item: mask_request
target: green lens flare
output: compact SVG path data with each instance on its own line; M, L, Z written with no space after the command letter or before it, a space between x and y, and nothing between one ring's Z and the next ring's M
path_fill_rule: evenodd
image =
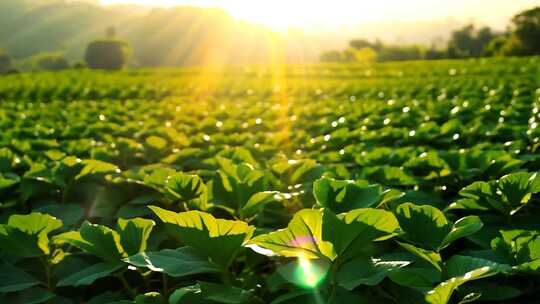
M309 288L314 288L318 286L322 282L326 276L328 268L327 263L319 260L311 260L303 256L300 256L299 259L298 267L295 272L296 280L297 282L301 282L302 287Z

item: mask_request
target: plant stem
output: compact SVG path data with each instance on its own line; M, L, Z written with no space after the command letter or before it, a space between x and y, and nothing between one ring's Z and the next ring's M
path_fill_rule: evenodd
M121 282L124 288L125 289L129 292L131 297L132 297L134 300L137 295L136 291L130 287L128 282L124 276L124 273L120 273L116 275L117 277Z
M163 273L162 276L162 280L163 284L162 289L163 287L163 292L162 292L167 298L168 296L168 280L167 275Z
M39 259L42 263L44 267L45 272L47 289L50 291L52 291L51 286L51 281L50 268L46 257L43 257Z

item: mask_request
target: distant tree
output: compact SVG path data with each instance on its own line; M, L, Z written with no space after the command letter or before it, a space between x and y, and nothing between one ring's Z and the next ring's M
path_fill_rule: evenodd
M491 40L489 44L485 47L484 54L487 56L494 56L496 57L508 55L504 52L505 47L508 43L509 37L501 36Z
M7 73L13 69L12 65L12 61L10 56L2 50L0 50L0 74L2 74Z
M85 55L85 60L88 67L94 69L115 70L123 68L128 62L130 50L128 43L117 39L107 39L103 40L92 41L87 47Z
M378 56L377 52L370 47L365 47L363 48L355 51L355 60L359 62L373 62L377 61Z
M447 57L447 50L443 49L439 49L433 46L427 50L426 51L424 57L428 60L436 60L443 59Z
M43 53L32 56L32 60L36 68L40 70L55 71L63 70L70 68L70 64L64 55L60 53Z
M320 60L323 62L340 62L344 61L343 58L342 53L341 51L333 50L331 51L327 51L323 53L320 57Z
M116 30L114 26L109 26L106 30L106 36L111 39L116 37Z
M526 55L540 55L540 6L532 9L525 11L517 15L512 19L514 35L520 41L524 51Z
M490 42L496 36L489 27L485 27L477 30L473 24L470 24L458 30L454 31L448 44L448 55L452 58L458 58L479 57L484 54L484 50Z
M75 62L72 66L73 69L83 69L87 67L86 63L82 61L77 61L79 62Z
M367 47L368 48L372 48L373 46L373 44L367 40L363 39L354 39L356 40L352 40L348 43L351 48L359 50Z
M418 46L413 45L407 46L385 46L378 52L378 57L379 61L394 61L415 60L419 60L424 58L424 52L422 48Z

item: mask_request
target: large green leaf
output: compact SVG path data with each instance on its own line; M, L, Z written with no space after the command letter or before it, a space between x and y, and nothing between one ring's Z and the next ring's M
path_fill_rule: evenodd
M173 212L154 206L149 207L163 222L168 224L181 242L196 249L201 254L210 257L213 262L219 265L224 269L228 267L237 254L242 250L243 246L251 237L254 231L254 227L250 226L244 222L238 221L233 221L215 218L210 214L198 211L193 211L178 213Z
M20 177L15 174L11 173L0 173L0 190L6 189L18 184L20 181Z
M451 230L451 227L443 213L436 208L428 205L418 206L410 203L406 203L399 206L396 210L395 214L399 222L400 227L404 232L403 238L409 242L419 246L423 248L438 251L445 238Z
M500 230L500 236L493 239L490 246L498 253L506 257L506 260L510 261L511 263L517 271L534 272L540 270L540 234L537 230L532 231L528 230Z
M262 192L259 192L253 195L248 201L241 209L238 214L243 218L248 218L254 216L263 211L264 207L268 204L277 200L281 199L279 192L273 191L266 191Z
M313 192L318 204L323 207L338 213L346 212L351 210L370 207L381 202L385 195L380 185L370 185L364 181L336 180L328 177L324 177L314 182L313 187Z
M104 262L102 263L98 263L74 273L69 276L64 278L58 282L57 286L61 287L70 286L76 287L79 286L85 286L93 284L98 279L106 277L110 275L114 272L124 267L123 263L108 263Z
M26 258L34 257L38 257L46 254L38 245L39 241L37 235L31 235L23 232L18 229L11 227L7 225L0 225L0 248L2 252L10 254L16 256Z
M13 292L24 290L37 285L41 284L38 280L33 277L22 270L11 265L3 262L0 266L0 293Z
M125 261L137 267L145 267L153 271L165 273L173 277L180 277L194 274L218 272L220 271L219 267L209 261L207 257L201 255L194 249L190 247L183 247L175 250L166 249L155 252L143 252L129 257Z
M27 215L13 215L8 218L8 223L4 225L0 225L0 247L5 251L17 256L26 257L33 257L50 253L48 233L61 228L63 222L47 214L33 213Z
M507 175L498 180L487 182L476 182L462 189L459 193L466 198L459 200L450 206L451 209L467 209L483 211L488 211L493 210L508 216L513 215L529 203L532 194L540 192L540 177L535 173L520 172Z
M361 250L375 240L391 237L393 232L398 228L397 220L390 212L374 209L359 209L337 216L330 211L305 209L296 213L286 229L255 237L248 246L259 253L267 255L277 255L289 257L324 258L334 261L339 256L351 251Z
M231 286L205 282L198 282L198 284L178 289L169 297L169 304L215 304L219 303L226 304L264 303L254 296L254 292L250 290L246 290Z
M204 282L199 282L198 284L200 287L201 293L205 299L211 300L215 301L219 303L234 304L238 304L247 303L253 302L254 292L226 285Z
M120 244L120 237L117 232L105 226L90 223L86 221L81 226L80 230L63 233L55 237L55 241L62 243L64 242L78 248L83 251L94 255L102 259L113 263L117 262L123 258L125 254Z
M448 278L463 276L467 273L471 271L485 267L488 267L493 270L499 272L506 272L511 270L510 265L505 265L481 258L468 256L459 255L455 255L450 258L446 264L447 274Z
M140 294L142 295L137 295L135 299L135 304L162 304L163 302L163 298L160 293L156 292L148 292L150 293Z
M535 173L532 174L523 172L513 174L507 175L501 178L498 183L498 188L503 199L503 202L507 204L507 210L511 216L512 215L521 209L524 205L528 203L532 194L540 192L540 177Z
M458 239L468 236L477 232L484 226L479 217L475 216L469 216L461 219L452 225L440 210L429 205L419 206L410 203L406 203L399 206L396 210L396 216L399 222L401 228L405 233L401 236L408 242L414 244L424 249L438 252L451 244Z
M152 230L155 225L154 221L140 218L136 218L127 220L119 218L117 223L118 225L118 232L120 236L120 242L123 249L127 254L128 256L133 255L146 250L147 246L147 242L149 237Z
M0 149L0 173L5 172L11 171L13 163L14 163L15 156L13 152L9 149L4 147Z
M213 188L213 200L215 204L223 205L237 211L247 204L250 198L255 194L259 192L265 191L266 181L264 172L258 170L248 163L234 164L231 160L220 157L217 157L220 168L212 182Z
M179 198L183 200L188 200L196 198L206 193L207 189L203 181L199 176L195 175L191 175L179 172L175 174L168 177L166 181L166 186L169 191Z
M399 245L409 252L426 261L436 268L439 272L443 272L443 264L441 255L437 252L421 248L419 248L413 245L406 243L398 242Z
M455 222L451 230L444 239L439 249L443 249L448 246L453 242L458 239L471 235L477 232L482 229L483 225L481 220L478 216L469 216L462 218Z
M70 227L76 224L83 218L84 214L84 209L77 204L51 204L49 205L45 205L34 209L34 210L54 216L62 221L65 227Z
M84 166L77 176L74 178L77 180L90 175L100 175L114 173L119 173L120 169L116 165L105 162L98 160L93 160L84 160L81 162Z
M18 304L34 304L45 303L52 300L57 297L53 293L46 289L37 287L34 287L29 289L13 294L7 296L3 303ZM4 299L0 299L0 301Z
M360 256L345 263L340 267L337 273L337 283L342 287L348 290L352 290L361 285L375 286L381 282L389 273L393 271L409 265L412 262L406 261L389 261L362 256Z
M498 269L494 269L488 266L485 266L480 268L469 271L462 275L463 276L454 277L440 284L436 287L427 293L425 297L426 302L430 304L447 304L450 300L453 293L458 287L470 281L479 279L495 275L500 271Z
M200 287L197 283L196 285L180 288L174 291L169 297L168 304L216 304L216 302L211 300L205 299L202 295Z

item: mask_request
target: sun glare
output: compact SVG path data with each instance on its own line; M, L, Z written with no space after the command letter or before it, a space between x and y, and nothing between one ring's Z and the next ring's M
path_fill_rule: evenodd
M378 4L371 2L359 2L339 0L334 1L290 0L257 1L249 0L231 0L227 1L209 0L102 0L102 4L113 4L126 3L168 7L176 5L191 5L205 7L216 7L224 10L234 17L241 20L264 25L277 29L299 28L310 29L308 28L323 29L329 27L336 27L353 24L359 21L377 21L380 15L376 12L381 10Z
M327 29L333 31L344 26L352 26L365 23L407 21L412 22L440 20L458 16L462 20L473 20L485 22L496 22L509 17L516 9L516 5L513 1L501 0L442 0L438 1L428 0L411 0L407 1L399 0L370 1L364 0L334 0L330 1L314 0L99 0L104 4L137 4L167 7L179 5L187 5L203 7L214 7L223 9L235 18L271 27L277 29L299 28L319 31ZM535 3L539 0L519 0L519 6L525 8ZM490 10L485 10L485 6L489 4Z

